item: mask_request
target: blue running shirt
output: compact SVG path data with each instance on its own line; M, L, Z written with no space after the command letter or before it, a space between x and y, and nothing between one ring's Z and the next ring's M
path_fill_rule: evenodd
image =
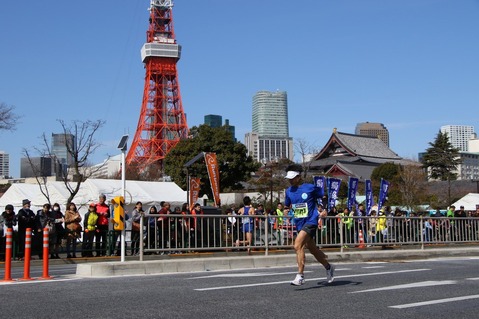
M313 225L317 225L319 215L317 209L317 199L321 197L320 189L312 184L306 183L299 186L291 186L286 191L285 202L285 206L290 206L294 214L294 224L296 225L298 233L306 224Z

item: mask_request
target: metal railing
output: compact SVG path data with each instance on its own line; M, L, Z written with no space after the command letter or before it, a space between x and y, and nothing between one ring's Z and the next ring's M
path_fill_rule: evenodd
M126 232L127 247L126 251L128 255L137 254L142 261L144 254L162 254L213 251L243 251L255 249L268 255L271 250L292 250L297 231L292 218L288 216L262 215L247 217L236 215L180 215L176 214L162 215L146 215L140 221L140 232L132 232L129 226ZM455 218L422 216L418 217L403 217L381 216L372 217L328 216L319 220L315 241L318 246L338 248L342 252L346 249L374 247L401 246L409 245L423 250L425 245L434 244L479 243L479 217ZM103 254L107 256L118 252L119 231L106 231L106 247L91 241L88 248L80 241L73 243L78 246L77 253L87 256ZM34 241L34 255L40 253L39 240ZM13 258L17 253L18 245L14 239ZM251 241L248 241L247 228L251 229ZM245 228L245 224L251 225Z
M140 254L196 252L203 251L227 251L253 249L264 250L266 256L270 249L291 249L297 233L293 220L288 216L280 217L274 215L249 217L221 215L147 215L141 220L140 243ZM347 248L398 245L420 245L422 250L425 244L475 243L479 242L479 218L473 217L468 218L404 217L381 216L375 217L361 217L337 216L321 218L318 227L315 240L318 246L325 247L339 247L342 251ZM247 242L247 228L251 228L251 242ZM245 224L251 225L245 228Z

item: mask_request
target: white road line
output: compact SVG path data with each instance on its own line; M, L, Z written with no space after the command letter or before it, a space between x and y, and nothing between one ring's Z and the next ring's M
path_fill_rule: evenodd
M362 267L360 268L367 269L372 269L383 268L386 266L364 266L366 267Z
M252 272L244 273L230 273L220 274L201 276L189 278L187 280L203 279L212 278L238 278L259 277L266 276L289 275L296 275L298 271L293 271L289 272L272 272L256 273ZM337 271L335 272L339 271L352 270L349 268L338 268L334 270ZM304 271L305 274L316 272L312 270L308 271Z
M386 287L377 288L364 290L349 292L350 293L376 292L377 291L396 290L400 289L417 288L433 286L446 285L457 284L457 281L451 280L446 280L444 281L427 281L414 283L398 285Z
M199 291L207 291L218 290L229 289L242 288L251 287L264 286L273 285L286 284L290 283L290 280L288 281L268 282L264 283L246 284L238 285L224 286L204 288L193 289ZM429 271L432 269L415 269L411 270L392 271L382 272L370 273L350 275L339 276L335 276L335 279L360 277L369 276L383 275L403 273L418 272L425 271ZM325 277L313 278L309 278L305 277L306 281L309 282L309 281L324 280L327 278Z
M479 277L475 277L477 278L466 278L466 280L469 280L474 281L479 280Z
M225 274L221 274L202 276L189 278L188 280L197 279L218 278L239 278L256 277L269 276L280 275L293 274L297 274L297 271L293 271L291 272L287 272L267 273L241 273ZM313 271L305 271L305 273L310 273Z
M421 302L406 304L401 305L389 306L389 308L401 309L408 308L418 307L431 305L458 301L474 299L479 299L479 295L469 295L471 296L466 296L450 298L435 300Z
M26 280L26 281L18 279L14 279L13 281L0 282L0 286L3 285L7 285L28 284L33 284L50 283L54 283L68 281L78 280L83 279L78 277L60 278L53 276L53 278L52 279L32 278L32 280Z

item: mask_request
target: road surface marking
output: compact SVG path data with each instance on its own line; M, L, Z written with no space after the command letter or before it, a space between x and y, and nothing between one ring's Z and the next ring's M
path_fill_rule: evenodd
M479 299L479 295L469 295L471 296L466 296L450 298L434 300L421 302L406 304L401 305L389 306L391 308L400 309L418 307L444 303L459 301L474 299Z
M55 276L51 276L53 277L52 279L32 278L32 280L28 280L14 279L13 281L3 282L0 281L0 286L3 285L8 285L27 284L35 284L48 283L52 283L77 280L83 279L81 278L75 277L77 278L70 277L72 278L59 278Z
M201 288L193 289L199 291L207 291L229 289L241 288L252 287L263 286L284 284L288 284L292 281L290 280L286 281L270 282L262 283L244 284L240 285L222 286L217 287ZM419 272L424 271L429 271L432 269L413 269L411 270L393 271L370 273L360 274L339 276L335 276L335 279L350 278L369 276L383 275L403 273ZM326 280L326 277L312 278L306 278L306 282L321 280Z
M377 288L364 290L349 292L350 293L354 293L373 292L378 291L395 290L402 289L417 288L433 286L446 285L457 284L457 281L451 280L448 280L444 281L427 281L414 283L398 285L386 287Z
M202 276L189 278L190 280L192 279L196 279L217 278L239 278L254 277L271 276L278 275L293 274L297 274L297 271L293 271L291 272L287 272L267 273L246 273L226 274L221 274ZM313 271L305 271L305 273L310 273Z

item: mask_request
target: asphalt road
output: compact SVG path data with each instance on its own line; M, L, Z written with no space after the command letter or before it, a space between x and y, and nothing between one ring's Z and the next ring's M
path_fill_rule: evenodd
M0 313L2 318L187 318L353 318L449 318L477 318L479 309L479 258L466 257L379 263L344 263L336 265L336 280L331 284L326 284L325 270L316 265L307 265L305 274L306 284L299 287L289 285L296 272L294 268L271 268L213 272L170 274L143 276L97 278L80 278L70 274L68 269L57 269L57 276L51 280L17 281L13 283L0 283Z

